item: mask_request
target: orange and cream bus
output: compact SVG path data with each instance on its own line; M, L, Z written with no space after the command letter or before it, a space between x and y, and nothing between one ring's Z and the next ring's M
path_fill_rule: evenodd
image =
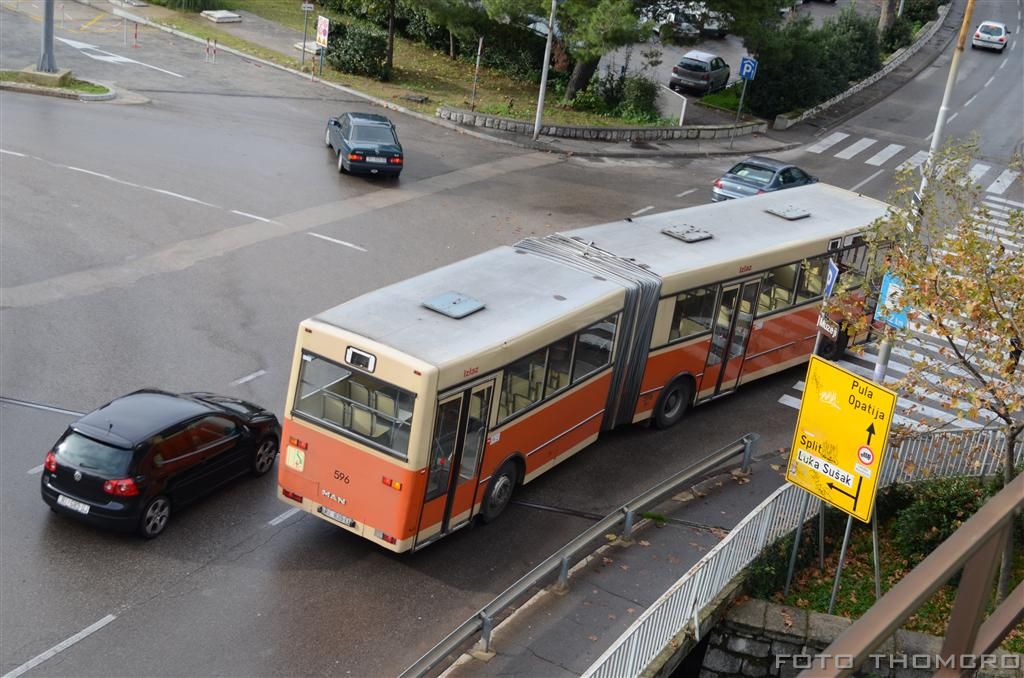
M695 207L523 240L371 292L300 323L285 414L279 480L279 498L396 552L417 549L479 518L489 523L503 511L515 490L595 441L601 431L623 424L649 420L660 429L677 423L689 407L726 395L744 383L807 361L813 349L828 260L834 258L849 277L862 269L866 249L859 235L888 209L885 203L821 183L762 196Z

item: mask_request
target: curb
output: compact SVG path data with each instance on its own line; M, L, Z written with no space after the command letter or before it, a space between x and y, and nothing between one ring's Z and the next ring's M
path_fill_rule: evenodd
M8 90L21 93L25 93L86 102L100 102L114 100L117 96L117 92L109 86L101 83L94 83L106 87L109 91L103 94L93 94L60 88L54 88L17 82L0 82L0 90Z

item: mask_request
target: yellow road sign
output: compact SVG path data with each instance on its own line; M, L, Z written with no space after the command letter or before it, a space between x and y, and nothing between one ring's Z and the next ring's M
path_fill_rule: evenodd
M785 479L864 522L870 521L878 478L881 470L897 398L894 392L818 357L812 355L809 366Z

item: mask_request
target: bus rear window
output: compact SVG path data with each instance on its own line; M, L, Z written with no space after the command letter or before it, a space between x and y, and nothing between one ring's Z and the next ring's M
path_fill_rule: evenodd
M309 352L303 352L301 369L294 403L293 412L346 436L382 449L404 460L408 457L409 436L414 402L413 394L369 375L347 368Z

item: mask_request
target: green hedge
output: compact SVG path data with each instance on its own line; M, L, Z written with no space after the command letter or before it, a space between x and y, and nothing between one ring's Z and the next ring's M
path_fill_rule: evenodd
M389 74L387 67L387 33L377 27L364 22L357 22L347 25L338 21L331 26L325 59L332 68L343 72L375 78L382 81L388 80Z

